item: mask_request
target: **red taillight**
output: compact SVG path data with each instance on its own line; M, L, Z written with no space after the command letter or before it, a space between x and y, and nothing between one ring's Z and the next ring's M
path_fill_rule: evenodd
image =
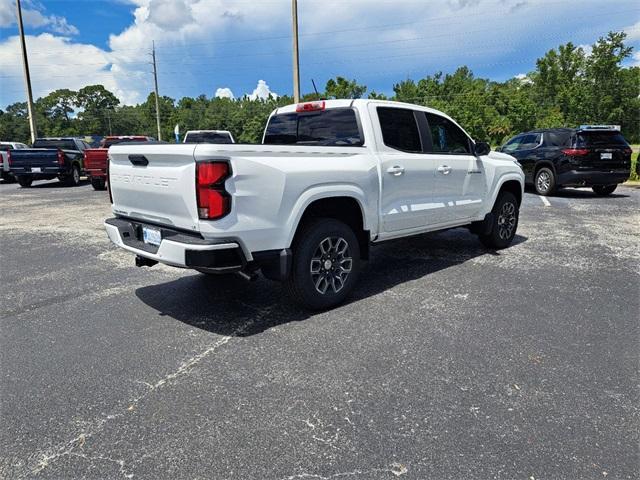
M60 166L64 166L65 160L65 156L64 152L60 149L58 149L57 156L57 161Z
M300 113L301 112L321 111L325 109L326 106L325 101L316 101L312 102L300 103L296 105L296 112Z
M631 155L633 152L631 148L625 148L623 151L624 154L627 155Z
M9 166L13 165L12 164L11 150L8 150L7 153L7 161Z
M209 220L218 219L229 213L231 204L231 200L229 195L224 189L224 182L230 175L230 167L228 163L224 162L201 162L196 164L196 189L197 203L199 218Z
M588 155L589 151L588 149L578 149L571 148L567 149L563 149L562 151L565 155L570 156L583 156Z

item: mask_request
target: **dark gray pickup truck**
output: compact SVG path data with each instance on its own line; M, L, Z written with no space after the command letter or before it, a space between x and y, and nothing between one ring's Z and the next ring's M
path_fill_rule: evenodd
M68 137L66 138L42 138L35 141L32 148L28 149L12 150L9 157L10 171L18 181L21 187L25 188L30 186L34 180L45 180L57 178L67 186L77 186L80 182L80 178L83 173L83 162L84 150L91 147L85 142L77 138Z

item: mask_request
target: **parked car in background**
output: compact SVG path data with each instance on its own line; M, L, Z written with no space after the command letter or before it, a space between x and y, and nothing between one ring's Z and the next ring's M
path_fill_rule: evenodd
M67 186L74 186L79 185L81 176L83 172L83 152L89 147L87 143L78 138L70 137L62 138L40 138L35 141L32 148L9 151L10 171L16 178L21 187L25 188L30 186L34 180L45 180L57 178Z
M2 179L6 182L14 182L15 180L14 176L10 172L10 167L8 159L9 154L7 152L18 149L25 149L29 147L26 144L17 142L8 142L0 141L0 174Z
M233 136L229 131L223 130L191 130L186 132L183 142L188 144L199 143L226 144L231 144L235 143Z
M84 151L84 165L85 171L92 185L95 190L104 190L106 187L108 160L108 150L110 146L120 143L127 142L147 142L156 140L152 137L144 136L107 136L102 139L99 148L89 148Z
M532 184L539 195L552 195L559 187L591 187L597 195L609 195L616 189L617 185L627 180L630 174L632 149L620 132L620 126L598 125L583 125L576 129L570 128L542 129L519 134L508 141L498 150L516 158L522 166L527 184Z
M115 216L104 223L111 242L135 254L137 266L151 266L159 262L211 274L241 272L251 276L260 269L265 277L284 282L295 300L312 309L328 308L342 302L353 288L372 243L466 225L489 249L509 247L516 233L525 175L511 156L491 151L487 143L473 141L455 121L435 109L395 102L361 99L308 102L276 109L269 118L261 145L132 145L116 145L110 148L109 182Z

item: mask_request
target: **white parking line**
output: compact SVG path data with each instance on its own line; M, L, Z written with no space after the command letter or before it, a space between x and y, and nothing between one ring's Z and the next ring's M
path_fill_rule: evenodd
M542 201L545 206L550 207L551 205L551 204L548 199L544 196L539 196L539 197Z

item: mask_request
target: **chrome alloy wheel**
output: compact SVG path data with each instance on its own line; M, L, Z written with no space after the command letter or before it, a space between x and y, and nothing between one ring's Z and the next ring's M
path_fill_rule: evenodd
M73 181L74 184L78 184L80 181L80 170L74 167L72 171L72 175Z
M514 232L516 225L517 220L516 211L516 207L512 202L508 202L503 204L498 217L498 233L500 238L504 240L511 238Z
M539 192L547 192L550 188L552 179L550 173L546 171L543 171L538 174L536 181L536 184Z
M329 292L337 293L343 288L352 269L353 263L348 243L343 237L328 237L320 242L310 262L310 273L316 290L323 295Z

